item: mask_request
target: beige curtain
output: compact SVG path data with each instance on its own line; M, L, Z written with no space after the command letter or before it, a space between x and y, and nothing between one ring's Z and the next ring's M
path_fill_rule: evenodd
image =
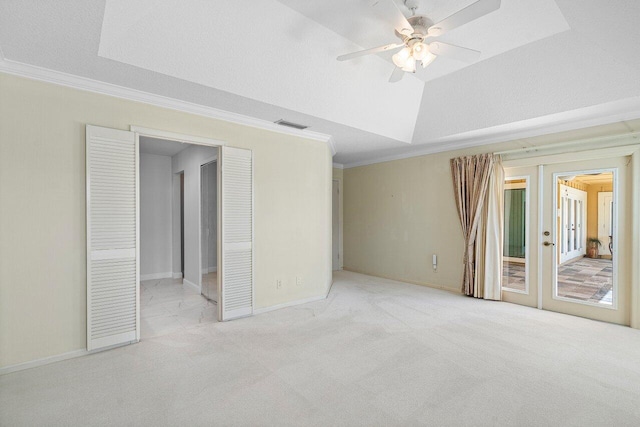
M478 226L476 240L474 297L495 300L501 300L501 292L503 264L504 203L504 171L500 157L496 156L494 160L493 168L490 178L481 217Z
M475 296L475 246L478 227L482 217L490 179L494 169L494 161L496 157L492 154L483 154L474 156L467 156L451 159L451 167L456 203L463 233L465 247L463 261L464 266L462 290L466 295Z

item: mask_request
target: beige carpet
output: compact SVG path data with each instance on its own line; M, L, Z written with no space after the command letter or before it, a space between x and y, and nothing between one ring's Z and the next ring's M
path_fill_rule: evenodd
M130 346L0 377L0 426L49 425L72 426L98 425L175 426L195 425L386 426L392 425L617 426L640 426L640 331L633 329L505 303L483 301L446 292L339 271L328 299L231 322L196 324Z

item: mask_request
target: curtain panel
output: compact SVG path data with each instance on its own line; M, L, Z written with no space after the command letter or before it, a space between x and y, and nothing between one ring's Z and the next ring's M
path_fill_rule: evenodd
M462 290L466 295L490 299L500 299L502 267L502 243L504 173L499 155L481 154L473 156L465 156L451 159L451 168L456 204L464 238L463 273Z

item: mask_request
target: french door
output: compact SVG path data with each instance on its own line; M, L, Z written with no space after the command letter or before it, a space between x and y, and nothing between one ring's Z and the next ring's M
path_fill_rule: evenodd
M631 230L630 175L627 157L614 158L550 164L534 166L506 168L506 189L515 182L525 182L527 198L525 231L509 225L509 214L514 219L513 205L505 194L505 245L509 243L509 233L526 233L525 256L520 265L505 254L503 281L503 299L510 302L618 324L630 324L630 258L617 249L630 246L631 235L617 230ZM601 228L603 223L607 224L607 240L603 241Z

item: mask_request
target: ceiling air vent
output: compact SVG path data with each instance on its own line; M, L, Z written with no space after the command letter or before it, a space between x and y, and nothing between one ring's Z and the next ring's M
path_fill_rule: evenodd
M275 123L280 125L289 127L301 130L308 128L308 126L303 125L287 121L281 119L274 122Z

